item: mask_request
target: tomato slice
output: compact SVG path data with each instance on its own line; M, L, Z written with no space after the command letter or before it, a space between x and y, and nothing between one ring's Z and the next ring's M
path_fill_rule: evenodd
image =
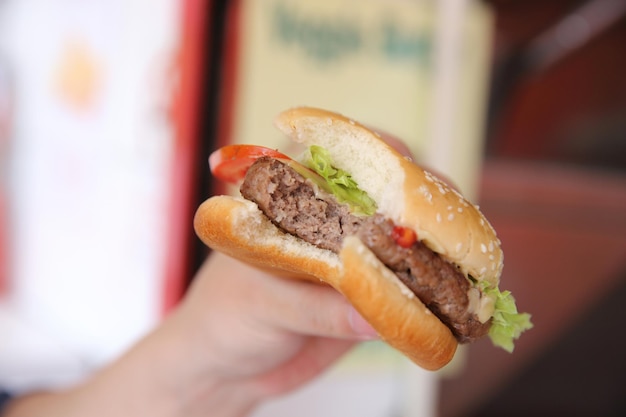
M242 181L249 167L259 158L263 156L268 156L279 159L284 159L289 160L290 158L274 149L255 145L228 145L218 149L211 154L209 158L209 164L212 174L217 178L226 182L236 184Z
M417 235L415 231L411 229L405 227L399 226L394 226L391 234L396 243L400 246L404 248L408 248L412 246L417 240Z

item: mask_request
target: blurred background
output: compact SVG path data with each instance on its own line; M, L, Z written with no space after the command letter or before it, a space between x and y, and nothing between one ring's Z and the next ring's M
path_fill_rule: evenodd
M513 355L494 349L487 340L462 347L453 363L438 373L423 372L382 344L366 343L312 385L260 409L255 416L463 416L522 415L614 416L626 414L626 338L622 332L626 309L626 79L626 0L317 0L50 0L0 0L0 386L19 392L74 383L111 360L154 326L177 302L207 252L194 235L190 223L197 204L222 188L211 179L207 162L210 151L226 143L253 143L282 148L289 146L271 125L280 110L299 104L333 109L404 139L419 161L444 173L478 204L497 230L506 255L500 289L512 290L519 308L532 314L535 327L519 340Z

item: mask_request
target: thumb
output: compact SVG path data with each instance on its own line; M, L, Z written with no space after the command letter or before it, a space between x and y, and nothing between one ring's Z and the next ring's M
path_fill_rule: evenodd
M357 337L362 340L374 340L379 339L378 333L358 312L354 307L350 306L348 309L348 321L352 329Z

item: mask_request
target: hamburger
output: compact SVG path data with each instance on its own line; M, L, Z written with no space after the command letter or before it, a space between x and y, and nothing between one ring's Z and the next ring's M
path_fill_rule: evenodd
M287 276L311 280L331 286L344 295L385 341L425 369L437 370L451 360L459 343L468 343L488 335L497 346L512 352L514 339L531 326L529 314L518 314L512 294L498 289L503 263L503 252L495 231L477 207L433 174L415 164L386 143L375 131L339 114L316 108L301 107L284 111L274 120L278 129L306 149L297 157L292 158L276 150L252 145L232 145L216 150L209 158L212 174L219 179L239 185L239 195L222 195L211 197L200 205L193 220L196 233L206 245L257 267Z

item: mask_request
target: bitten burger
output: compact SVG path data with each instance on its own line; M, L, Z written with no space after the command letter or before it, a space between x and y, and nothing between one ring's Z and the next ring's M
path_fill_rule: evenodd
M213 196L199 207L194 220L196 234L210 247L258 267L290 276L328 284L344 295L385 341L425 369L437 370L453 358L458 343L467 343L488 335L496 345L512 352L513 341L532 326L529 314L518 312L511 294L498 288L503 262L503 254L495 231L476 206L437 177L410 161L387 144L376 132L342 115L319 109L303 107L286 110L277 117L276 125L284 134L307 148L298 158L292 158L276 150L252 145L232 145L216 150L209 159L213 175L219 179L239 185L240 196Z

